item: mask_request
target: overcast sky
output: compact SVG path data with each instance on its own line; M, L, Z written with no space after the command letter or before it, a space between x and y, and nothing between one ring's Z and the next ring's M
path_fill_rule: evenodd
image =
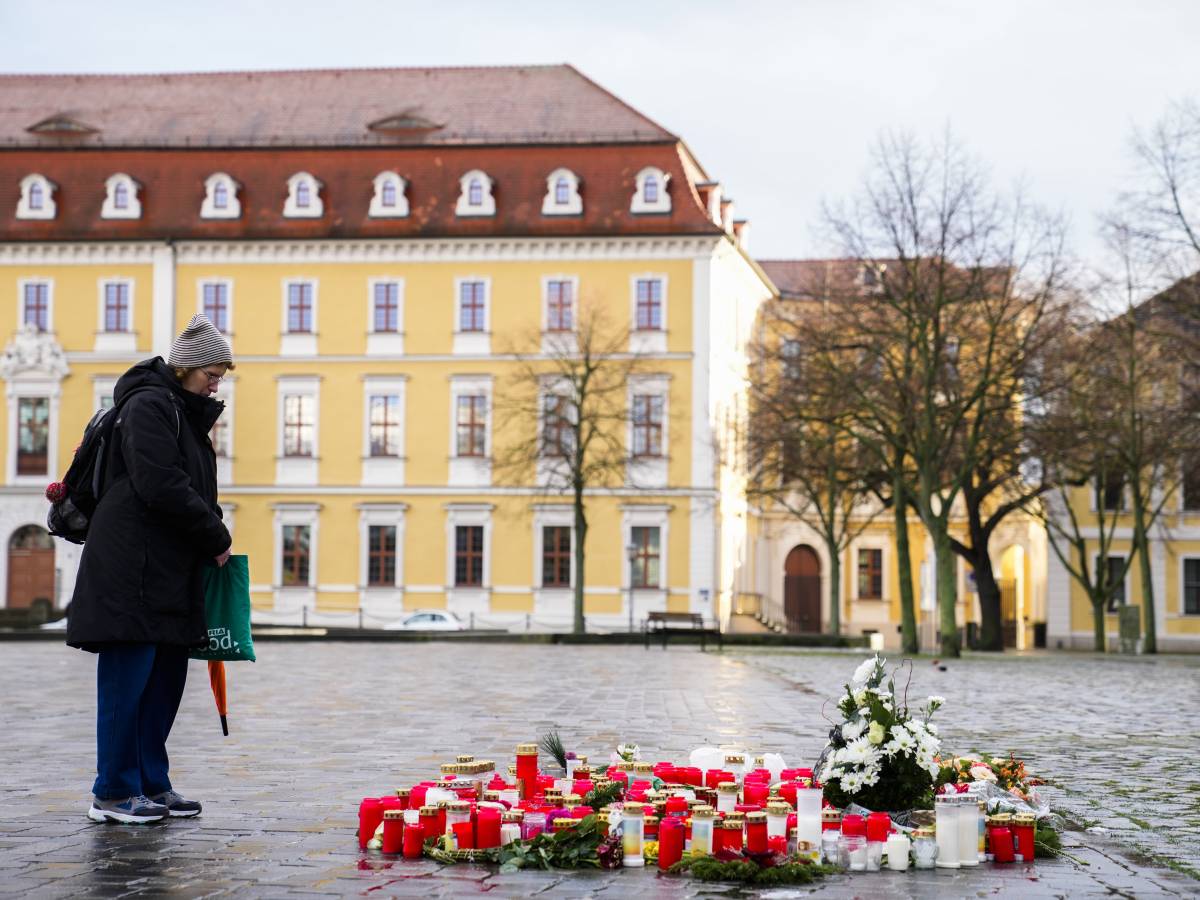
M819 227L822 200L847 196L861 181L871 145L883 128L936 137L946 126L1004 182L1020 178L1042 202L1071 216L1075 243L1082 255L1095 258L1094 220L1131 172L1129 141L1132 127L1154 121L1172 100L1200 92L1200 1L1180 0L796 0L790 2L609 0L585 3L566 0L390 0L263 0L180 2L165 0L0 0L0 69L13 72L119 72L322 67L570 63L682 137L751 223L752 252L762 258L815 256L827 251Z

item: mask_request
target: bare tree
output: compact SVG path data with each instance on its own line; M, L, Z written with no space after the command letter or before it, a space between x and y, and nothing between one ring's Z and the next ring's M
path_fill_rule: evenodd
M747 435L748 495L760 501L767 501L815 529L825 545L830 562L828 597L830 613L828 631L841 634L841 557L855 539L873 522L883 508L873 497L871 471L864 466L863 453L849 434L847 398L818 380L830 373L830 368L810 356L815 349L831 344L819 304L781 299L770 304L761 317L760 336L750 348L752 370Z
M868 369L846 367L842 389L854 398L851 432L879 460L904 458L906 495L931 536L935 551L941 653L951 656L959 654L954 544L950 529L956 507L988 458L988 441L994 425L1018 417L1026 362L1063 279L1061 227L1017 196L1004 196L989 187L981 169L951 140L929 150L906 138L884 138L877 149L874 169L858 202L828 212L828 220L843 250L872 275L871 291L857 290L858 299L829 307L841 320L834 334L853 335ZM966 547L980 566L991 566L986 550L987 529L981 529L982 547Z
M592 490L623 485L631 458L625 435L633 416L626 398L630 379L642 366L643 357L629 351L629 329L613 327L598 304L584 303L566 331L530 334L526 345L541 346L541 352L518 351L515 369L505 382L496 405L506 442L496 450L496 470L499 477L521 485L534 485L546 495L569 495L573 511L573 629L576 634L585 632L584 604L586 579L587 495Z

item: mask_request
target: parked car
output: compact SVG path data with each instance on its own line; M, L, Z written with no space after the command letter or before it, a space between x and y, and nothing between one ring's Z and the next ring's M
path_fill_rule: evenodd
M383 626L384 630L455 631L464 631L466 627L458 617L452 612L441 610L416 611L402 619Z

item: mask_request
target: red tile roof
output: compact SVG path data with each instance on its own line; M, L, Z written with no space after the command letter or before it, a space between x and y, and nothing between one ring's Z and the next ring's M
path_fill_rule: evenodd
M197 146L239 147L615 143L676 142L675 136L568 65L514 67L354 69L131 75L0 75L0 147ZM30 133L30 126L61 117L91 130L64 135Z
M690 157L678 142L623 145L451 146L278 149L184 149L0 150L0 241L118 240L125 239L286 239L522 235L722 234L703 210L694 187ZM21 178L36 171L56 183L57 219L50 221L17 220L15 216ZM105 179L121 171L141 184L142 219L130 221L100 219ZM637 172L651 164L670 174L671 213L636 215L629 212ZM368 214L375 176L385 170L394 170L408 181L409 217L401 219L371 219ZM541 211L549 173L562 165L580 176L583 213L578 216L544 216ZM478 167L494 179L495 217L459 218L454 214L462 174ZM241 219L201 220L205 178L220 170L240 182ZM322 182L323 217L317 219L283 218L287 178L305 170Z

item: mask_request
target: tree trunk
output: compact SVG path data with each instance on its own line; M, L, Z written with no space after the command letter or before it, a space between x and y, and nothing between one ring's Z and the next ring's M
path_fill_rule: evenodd
M1106 652L1106 622L1105 618L1106 606L1106 601L1103 600L1097 604L1094 598L1090 598L1092 603L1093 613L1094 647L1095 651L1102 653Z
M955 555L944 522L937 522L932 534L935 553L937 579L937 603L939 611L940 652L943 657L960 657L960 644L956 614L957 594Z
M1143 610L1143 653L1157 653L1156 630L1156 614L1154 604L1154 592L1152 578L1152 564L1146 522L1146 509L1145 500L1136 488L1133 492L1134 516L1134 551L1139 555L1139 569Z
M981 613L980 649L990 651L1004 651L1002 616L1000 589L996 581L989 554L985 551L976 552L972 561Z
M585 547L587 527L582 491L576 489L574 499L575 544L574 549L575 575L574 594L574 615L573 630L575 634L583 634L586 629L584 613L585 561Z
M894 483L893 495L895 542L900 595L902 652L906 654L915 654L919 652L919 641L915 613L915 599L914 595L907 518L908 505L902 480L897 478Z
M836 544L827 542L827 547L830 558L829 605L830 612L829 623L829 633L835 635L841 635L841 562L840 553Z

